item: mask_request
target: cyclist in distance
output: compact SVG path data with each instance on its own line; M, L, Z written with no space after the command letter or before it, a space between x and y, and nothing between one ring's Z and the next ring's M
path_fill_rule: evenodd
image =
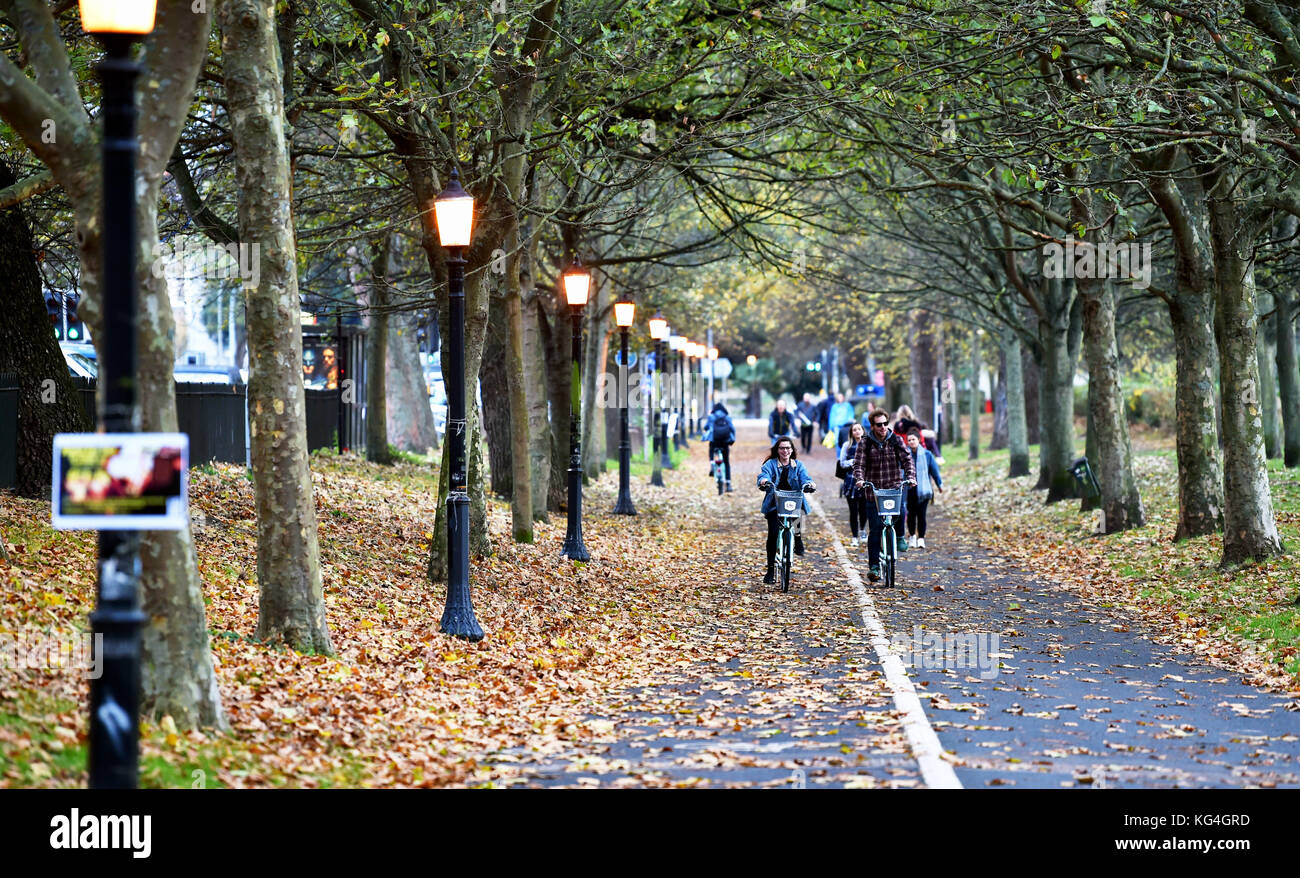
M707 420L704 435L709 444L709 459L713 458L715 448L721 450L725 474L725 490L731 493L731 466L729 456L730 447L735 441L735 430L727 408L720 402L716 402Z
M906 483L909 487L916 485L916 469L910 452L900 437L888 428L888 412L878 409L871 414L871 431L859 442L853 465L853 480L859 489L865 489L869 502L867 510L869 529L868 541L869 579L874 582L880 580L880 557L883 522L875 505L875 497L867 483L886 490L895 489ZM906 548L906 542L900 535L898 545L900 552Z
M781 436L773 445L769 456L763 464L757 480L758 487L766 491L761 510L767 520L767 564L764 583L775 583L774 562L780 525L776 510L775 496L769 489L774 486L777 490L790 491L803 491L806 485L815 489L815 485L803 464L798 461L793 438ZM804 555L804 550L801 535L796 535L794 552L798 555ZM809 508L805 497L801 510L804 514L808 514Z

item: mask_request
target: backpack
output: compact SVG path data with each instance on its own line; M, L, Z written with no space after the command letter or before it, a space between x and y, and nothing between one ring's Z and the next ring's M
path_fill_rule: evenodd
M732 442L734 434L734 429L729 417L723 415L716 417L713 423L711 440L712 444L719 445Z

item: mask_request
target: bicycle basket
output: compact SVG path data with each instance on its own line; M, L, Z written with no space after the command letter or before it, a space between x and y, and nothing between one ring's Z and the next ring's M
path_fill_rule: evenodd
M895 516L899 514L901 508L903 491L899 489L878 489L873 490L878 514L883 515Z
M775 493L777 514L782 517L799 517L802 513L802 503L803 497L801 492L785 491L777 490Z

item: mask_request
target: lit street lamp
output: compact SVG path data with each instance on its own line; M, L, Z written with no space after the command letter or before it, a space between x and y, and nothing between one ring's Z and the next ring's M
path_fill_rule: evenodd
M625 298L614 304L615 321L620 330L620 380L619 385L620 401L619 489L619 494L612 513L623 515L637 515L630 493L630 456L631 452L627 386L627 376L629 372L628 356L629 330L634 321L635 304Z
M130 57L133 45L153 30L156 7L154 0L80 0L82 27L104 46L105 56L96 67L102 83L102 288L103 332L99 384L104 393L103 432L124 433L136 431L137 319L136 296L136 256L138 248L136 214L136 129L135 84L142 67ZM138 722L141 669L140 631L145 619L139 603L139 531L109 530L99 532L97 603L90 619L93 636L101 638L102 673L90 683L88 781L92 789L135 789L138 781Z
M665 362L665 342L670 336L670 328L660 312L656 312L655 316L649 320L649 332L655 343L654 355L655 361L655 396L654 433L655 451L658 455L652 470L651 485L663 487L662 468L673 468L667 446L667 418L665 414L664 395L667 385L665 380L668 374Z
M570 394L570 464L568 472L568 500L567 529L561 555L575 561L588 561L590 557L583 541L581 515L582 486L581 427L581 388L582 313L589 296L591 278L575 254L572 263L562 276L565 295L571 313L572 360Z
M471 244L474 199L462 188L457 170L453 167L447 187L435 202L435 217L440 243L448 252L447 263L449 303L448 373L446 377L448 408L446 435L449 441L450 467L446 507L448 566L447 597L440 625L440 632L472 641L482 640L484 633L474 614L469 583L469 500L467 491L466 418L464 344L465 307L463 250Z

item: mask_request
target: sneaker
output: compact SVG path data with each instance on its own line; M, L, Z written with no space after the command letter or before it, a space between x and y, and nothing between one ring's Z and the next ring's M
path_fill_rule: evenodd
M875 582L880 581L881 577L879 564L870 566L868 574L868 577L871 582Z
M763 580L767 584L774 584L776 580L775 579L774 570L771 566L767 570Z
M729 481L725 483L725 492L734 492L731 484Z
M860 545L860 541L858 537L853 537L851 540L851 547L857 549Z
M909 546L907 538L900 536L897 540L897 550L900 554L908 550Z
M802 556L805 554L804 545L801 537L796 535L794 545L794 554L798 556Z
M917 538L917 548L921 548L923 549L927 547L926 543L924 538Z

